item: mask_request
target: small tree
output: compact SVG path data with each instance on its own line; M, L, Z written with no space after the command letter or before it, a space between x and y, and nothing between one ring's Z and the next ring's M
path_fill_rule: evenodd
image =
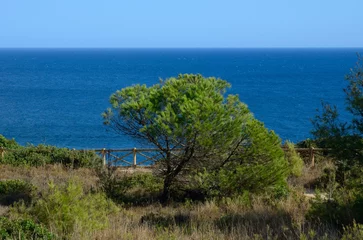
M347 122L342 122L339 118L339 114L337 108L326 103L322 102L323 109L320 115L317 115L312 121L314 128L312 133L318 146L332 148L332 154L336 161L338 168L338 175L348 171L355 166L363 164L363 100L363 73L362 60L358 55L358 60L356 65L345 78L348 82L348 86L344 90L346 97L346 109L352 116L352 120Z
M224 80L213 78L205 78L200 75L192 75L184 74L149 87L142 85L136 85L122 89L113 94L110 99L112 107L103 113L104 123L117 132L145 141L157 147L160 151L162 156L158 162L164 181L162 200L166 202L169 198L171 186L179 177L189 173L191 169L196 170L204 168L212 170L218 169L236 159L235 155L243 149L253 145L246 131L248 123L252 121L253 117L246 105L239 100L238 96L234 95L225 96L226 89L231 85Z

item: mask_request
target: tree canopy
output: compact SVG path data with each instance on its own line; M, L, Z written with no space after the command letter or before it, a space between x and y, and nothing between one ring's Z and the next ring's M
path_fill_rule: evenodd
M136 85L124 88L111 95L110 102L112 106L103 113L104 123L117 132L145 141L157 147L160 151L161 157L158 163L159 169L164 179L164 190L162 199L167 200L170 196L170 187L180 177L190 174L191 170L207 169L209 171L217 171L233 162L246 165L259 162L280 163L284 162L280 147L280 139L272 132L265 130L264 135L270 144L264 145L258 143L259 135L254 133L266 128L254 118L246 104L242 103L237 95L226 95L226 89L231 86L228 82L214 77L206 78L200 75L184 74L177 77L168 79L150 87L143 85ZM271 148L281 152L274 156L266 152L266 148ZM261 156L268 155L267 159Z

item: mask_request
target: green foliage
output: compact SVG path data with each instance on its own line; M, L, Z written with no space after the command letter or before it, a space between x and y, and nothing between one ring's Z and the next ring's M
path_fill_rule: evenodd
M2 135L0 133L0 148L12 149L16 149L21 147L20 146L14 139L7 139Z
M5 205L9 205L15 202L21 200L25 200L23 201L28 202L30 201L32 196L35 189L35 187L31 184L22 180L2 180L4 181L0 181L0 204Z
M344 90L346 94L346 108L353 118L348 122L340 122L337 108L328 104L323 103L323 110L321 114L315 117L313 121L314 129L312 132L319 147L327 147L332 149L329 153L333 158L336 169L325 171L322 179L326 179L329 197L329 201L317 201L313 206L311 215L325 221L330 221L339 225L344 224L351 224L355 219L359 224L363 223L363 183L362 175L363 171L363 118L363 72L362 59L359 58L356 67L352 69L346 77L349 85Z
M282 178L285 167L282 150L278 147L280 141L276 135L267 131L262 124L253 118L246 105L239 100L238 96L234 95L225 96L226 89L231 85L224 80L213 78L205 78L200 75L191 75L185 74L177 77L168 79L160 84L149 87L142 85L136 85L122 89L111 96L110 100L111 106L103 115L105 124L109 126L117 132L131 136L147 142L160 149L161 156L158 162L160 173L164 180L162 199L166 200L170 198L170 190L173 184L190 175L189 169L200 171L205 168L213 172L218 172L220 168L229 166L228 171L239 165L239 173L249 172L249 166L255 167L251 171L261 171L270 167L277 171L276 176L268 173L258 173L261 179L272 178L266 182L274 183ZM236 182L240 183L239 177L229 176ZM228 173L221 171L222 176ZM281 171L278 167L283 167Z
M331 198L318 197L313 203L309 212L308 218L315 220L325 223L330 223L340 227L352 224L355 221L361 225L363 222L363 193L362 189L357 189L337 188L332 194Z
M72 150L65 148L59 148L52 146L45 145L41 145L35 146L30 145L28 146L19 148L15 150L9 151L5 154L4 158L0 159L0 163L13 165L16 166L24 165L31 166L41 166L47 164L61 164L66 166L75 168L84 167L94 167L98 166L102 164L102 159L93 151L82 151Z
M116 202L126 204L136 205L150 203L155 201L159 196L162 189L162 179L154 176L150 173L116 174L117 167L109 167L105 168L99 169L98 173L99 179L99 183L101 188L106 194L109 198Z
M363 238L363 226L362 224L358 224L354 222L353 225L354 226L350 226L344 227L344 232L342 238L342 240L362 240Z
M151 173L137 173L130 176L130 178L131 186L135 188L144 189L145 189L152 192L160 192L160 191L162 188L162 182L160 178L156 177Z
M344 90L346 94L346 103L348 112L352 115L352 121L348 122L340 122L339 115L337 108L323 102L323 111L312 120L314 128L312 132L315 142L321 147L331 148L330 154L334 157L338 170L338 180L343 180L345 172L350 171L350 169L356 165L363 165L363 153L361 150L363 147L363 74L362 59L359 58L356 67L352 69L346 77L348 84L347 88Z
M59 236L68 237L77 231L80 234L86 234L95 230L104 229L108 224L108 215L117 211L118 209L114 204L106 198L104 194L98 193L93 194L84 192L81 184L75 181L70 181L66 186L62 187L55 186L52 182L49 185L49 192L29 207L25 208L20 205L15 209L20 215L32 217L49 228Z
M286 185L286 178L289 173L289 167L284 157L284 153L280 146L280 140L275 133L266 129L260 121L252 120L246 124L245 134L248 136L249 142L235 152L235 156L231 157L227 163L222 167L216 170L209 170L199 171L194 179L196 189L200 189L207 197L225 196L229 197L239 195L246 191L257 193L258 192L263 192L269 189L277 188Z
M285 151L285 156L290 166L291 175L297 177L301 176L304 165L304 163L299 154L295 151L295 147L294 144L288 141L285 144L286 149L287 147L287 151Z
M4 240L9 239L17 239L22 240L33 239L46 240L55 239L55 236L46 229L41 225L35 223L31 220L25 220L21 219L17 220L10 220L4 217L0 217L0 238Z

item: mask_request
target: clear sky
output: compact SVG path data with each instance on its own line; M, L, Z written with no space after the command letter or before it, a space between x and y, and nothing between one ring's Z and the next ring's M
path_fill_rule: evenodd
M363 47L363 0L210 0L0 0L0 47L119 47L123 48L132 47L284 47Z

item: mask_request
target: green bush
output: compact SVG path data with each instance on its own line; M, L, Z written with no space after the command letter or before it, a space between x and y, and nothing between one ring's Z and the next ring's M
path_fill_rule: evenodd
M84 167L94 167L98 166L102 164L102 159L93 151L86 151L72 150L65 148L59 148L52 146L42 145L34 146L30 145L26 147L22 147L15 150L9 151L5 154L4 158L0 159L0 163L8 164L17 166L21 165L36 166L41 166L47 164L56 164L56 163L75 168Z
M153 202L158 198L160 193L163 186L160 178L156 177L151 173L141 173L125 174L127 173L117 174L117 167L109 167L107 168L100 168L98 172L99 179L99 183L101 188L106 194L110 198L115 201L119 203L123 203L135 205Z
M319 197L313 202L310 210L309 211L308 218L324 223L333 224L339 228L343 226L350 225L355 221L359 224L363 224L363 193L361 189L350 189L341 187L335 190L330 198L326 199Z
M107 199L105 195L101 193L87 194L84 192L81 184L71 179L66 186L60 187L50 183L49 186L49 192L45 193L44 196L27 208L23 206L18 205L13 210L22 216L30 217L45 225L59 236L67 238L76 233L82 235L86 234L95 230L104 229L108 224L108 216L118 210L115 204Z
M24 200L26 202L30 202L32 196L35 189L33 185L22 180L2 180L4 181L0 181L0 204L5 205L9 205L15 202L20 200Z
M344 232L342 238L342 240L359 240L363 239L363 226L362 224L358 224L354 222L353 225L354 226L350 226L344 227Z
M14 139L7 139L2 135L0 133L0 148L13 149L17 149L21 147Z
M295 147L294 144L288 141L285 144L286 148L287 146L287 151L285 151L285 157L287 160L290 166L291 175L297 177L301 176L304 165L304 163L299 154L295 151Z
M0 217L0 238L4 240L9 239L17 239L22 240L33 239L46 240L55 239L55 236L42 226L33 222L32 220L25 220L21 219L17 220L10 220L4 217Z
M100 187L104 192L107 196L109 198L115 201L120 202L125 193L131 188L131 179L129 176L123 175L119 176L116 172L117 171L117 167L109 166L105 168L98 168L97 174L99 178L99 182L98 183Z

